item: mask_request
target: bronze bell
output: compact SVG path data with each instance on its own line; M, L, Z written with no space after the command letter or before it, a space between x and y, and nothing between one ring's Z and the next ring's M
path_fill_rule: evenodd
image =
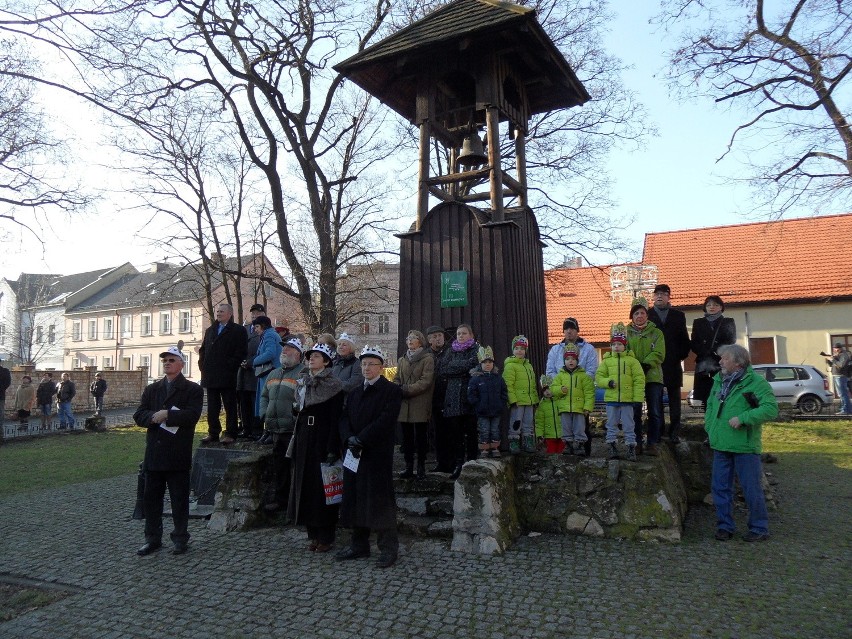
M472 131L464 138L461 150L457 160L458 164L463 167L468 168L486 164L488 159L483 147L483 143L476 131Z

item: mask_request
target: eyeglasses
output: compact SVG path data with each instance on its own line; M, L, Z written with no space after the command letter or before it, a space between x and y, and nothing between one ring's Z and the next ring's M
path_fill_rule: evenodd
M174 363L178 361L176 358L165 358L160 360L163 363Z

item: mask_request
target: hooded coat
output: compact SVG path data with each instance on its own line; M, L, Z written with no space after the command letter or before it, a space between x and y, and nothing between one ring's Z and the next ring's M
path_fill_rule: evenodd
M340 438L344 443L352 436L358 437L363 445L357 474L345 468L344 477L343 502L341 508L341 524L345 526L383 530L397 527L396 506L393 478L393 463L396 419L399 414L402 398L401 387L380 376L372 385L355 387L348 395L346 405L340 424Z
M445 390L442 414L444 418L457 417L463 415L474 415L473 408L467 397L467 390L470 377L470 371L479 364L477 354L480 346L475 340L469 348L459 351L448 348L440 360L439 379L444 384Z
M595 381L578 365L572 372L563 367L555 377L549 388L553 397L557 403L557 409L559 413L581 413L594 411L595 391ZM562 387L567 388L567 392L563 393Z
M627 350L619 353L615 352L605 353L595 376L595 382L598 387L606 389L604 398L606 403L632 403L644 401L645 385L645 377L641 366L631 351ZM614 381L614 388L610 388L609 382Z
M514 356L508 356L504 362L503 377L507 386L510 405L529 406L535 406L539 401L536 383L536 375L531 364L527 358L521 359Z
M778 413L777 401L769 383L749 366L741 379L734 382L724 402L720 401L718 396L721 387L722 377L721 372L715 375L712 389L708 398L705 416L705 430L707 431L711 448L722 452L760 454L762 450L762 423L775 418ZM729 425L729 420L736 415L742 425L736 429Z
M410 356L407 354L399 359L397 365L397 371L393 381L401 387L402 401L398 421L405 423L423 423L428 422L431 416L435 373L435 358L430 354L428 349L422 347Z
M662 363L666 355L666 348L665 337L660 329L649 320L641 330L631 322L627 327L626 333L628 343L627 347L631 351L642 367L645 378L645 383L663 383Z

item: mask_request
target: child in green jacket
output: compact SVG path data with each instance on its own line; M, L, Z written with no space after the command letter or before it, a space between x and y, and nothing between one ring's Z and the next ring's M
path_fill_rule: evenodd
M536 382L536 376L532 366L527 357L527 351L529 347L528 339L521 334L512 339L513 356L507 357L504 363L503 376L508 390L510 407L509 432L510 453L517 453L522 446L524 452L534 452L535 448L533 431L534 415L535 406L539 403Z
M585 452L583 444L587 441L585 426L586 416L594 409L594 382L579 364L579 352L575 345L569 342L565 345L564 360L564 366L556 375L550 387L550 391L557 402L562 429L562 437L565 443L563 453L567 455L575 455L574 442L579 443L578 455L583 456Z
M624 324L620 323L613 326L611 334L611 353L605 354L595 376L596 386L606 389L605 396L607 417L606 430L606 442L609 446L609 459L618 458L618 450L616 442L619 422L621 423L628 450L627 459L636 461L636 440L633 416L633 403L644 399L645 378L642 367L630 351L626 351L627 339Z

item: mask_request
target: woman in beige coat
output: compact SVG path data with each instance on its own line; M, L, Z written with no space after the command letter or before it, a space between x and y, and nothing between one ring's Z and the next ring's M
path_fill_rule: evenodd
M432 395L434 387L434 358L424 346L426 339L420 331L411 329L406 339L408 350L398 361L397 372L393 381L401 386L402 394L402 403L398 419L401 424L403 437L402 448L406 465L405 469L399 476L403 478L410 478L414 476L414 457L417 452L417 479L425 478L425 462L428 448L427 437L427 427L431 416L432 402Z

